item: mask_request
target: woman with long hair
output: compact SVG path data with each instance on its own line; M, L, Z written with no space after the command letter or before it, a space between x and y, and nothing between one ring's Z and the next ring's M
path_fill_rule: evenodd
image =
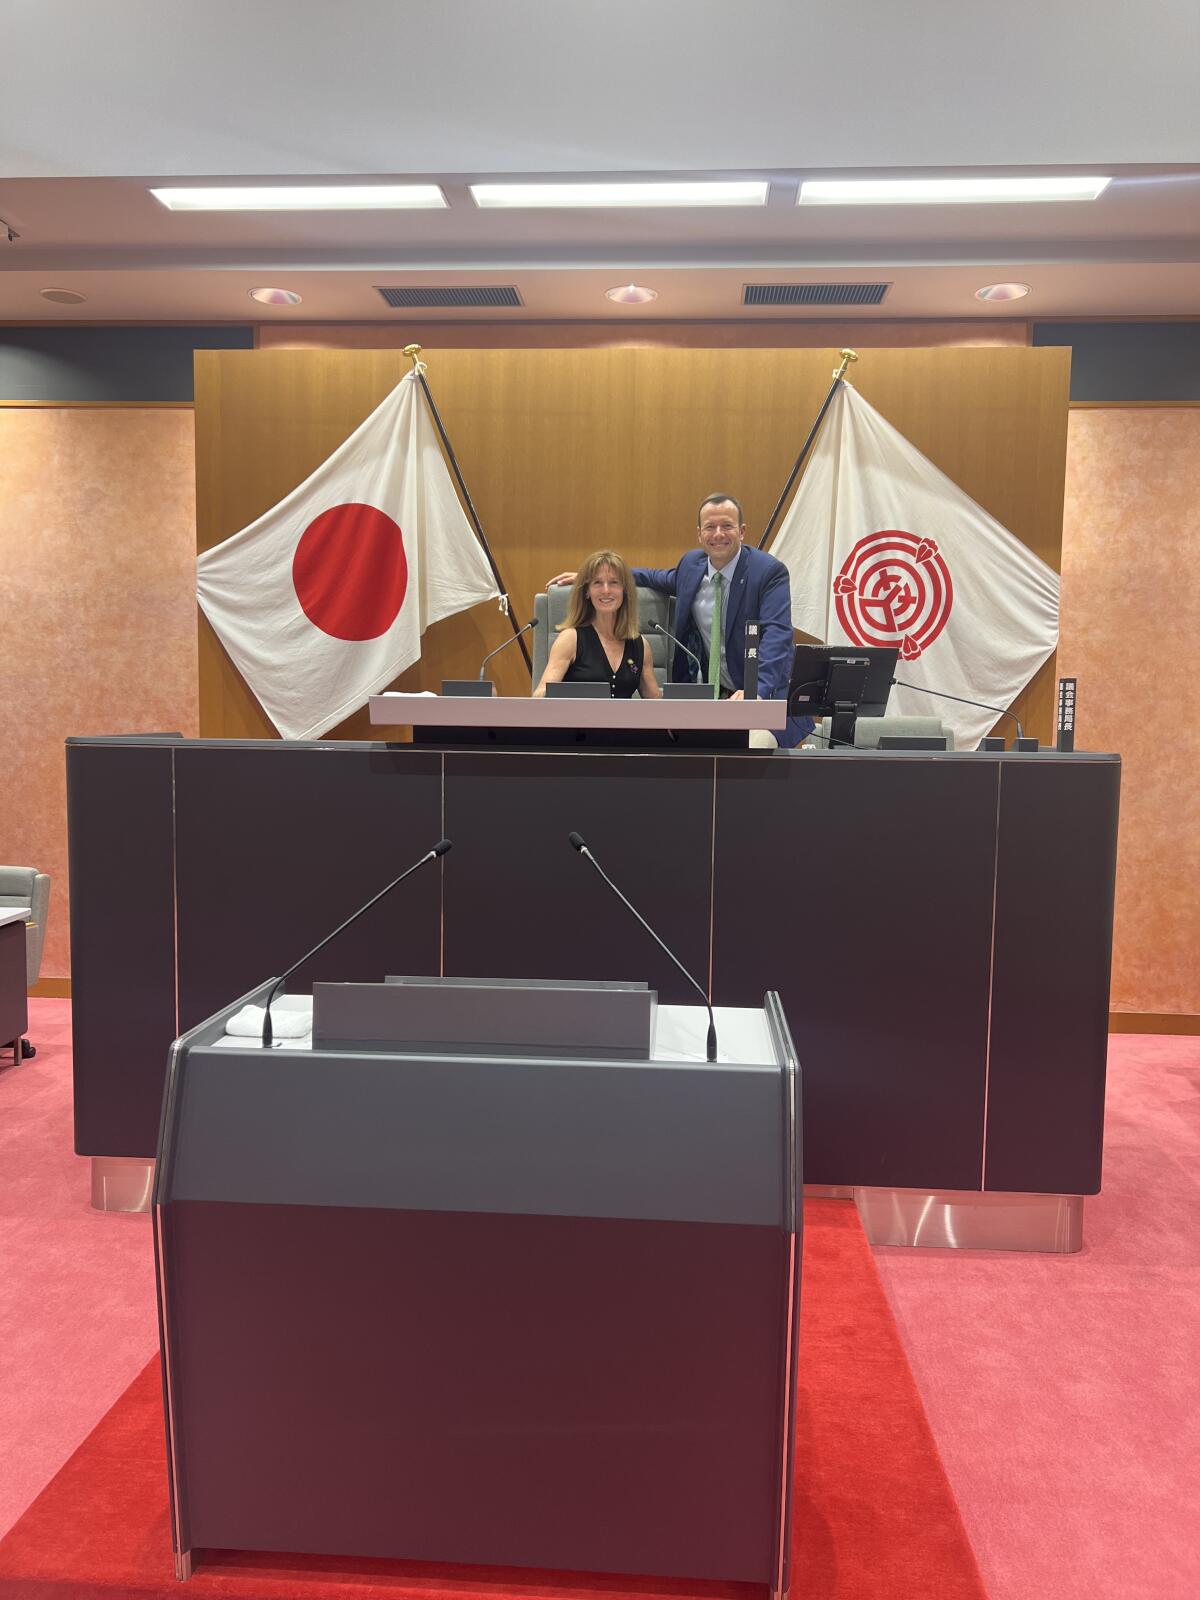
M548 664L533 694L544 697L547 683L564 681L607 683L613 698L630 698L636 690L644 698L661 698L661 691L654 673L650 645L639 632L637 596L633 578L625 562L611 550L601 550L588 557L575 574L565 620L549 652Z

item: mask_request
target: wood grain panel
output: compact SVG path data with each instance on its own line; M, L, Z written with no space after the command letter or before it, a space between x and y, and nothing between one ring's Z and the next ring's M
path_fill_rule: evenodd
M439 320L410 316L384 322L305 324L292 321L259 324L255 342L260 349L401 349L410 342L427 343L431 349L472 348L627 348L792 348L837 349L840 345L913 348L1025 346L1030 343L1032 325L1024 319L980 319L941 321L914 319L827 320L765 316L761 320L655 321L636 314L590 322L519 320Z
M668 565L694 543L696 503L715 488L742 498L753 539L761 532L831 379L831 349L444 349L428 353L430 383L520 620L529 619L534 591L597 547L610 546L643 564ZM864 349L853 377L862 394L961 486L1055 567L1059 565L1069 369L1066 349ZM399 350L197 351L196 402L199 549L223 540L284 496L336 447L408 369ZM436 688L444 676L467 676L510 629L493 605L482 605L429 630L422 660L398 681L406 688ZM200 730L210 736L271 735L270 725L202 619L200 625ZM1018 714L1044 738L1049 737L1054 667L1049 663L1024 696ZM515 647L496 663L494 676L502 693L525 693L529 681ZM363 737L370 727L361 711L334 730L334 736Z

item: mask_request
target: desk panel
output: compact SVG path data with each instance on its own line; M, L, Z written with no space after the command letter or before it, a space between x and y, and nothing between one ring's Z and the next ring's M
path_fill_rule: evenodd
M779 988L805 1075L805 1173L810 1183L977 1188L981 1176L998 768L990 762L838 755L767 762L717 761L713 992L723 1003L738 1004L766 987Z
M708 983L713 759L704 756L463 754L445 756L445 829L456 845L445 880L445 971L446 975L646 980L665 1003L691 1003L696 993L589 865L567 842L570 831L581 832L603 867L704 987ZM762 986L751 1004L761 1004Z
M1111 759L1004 763L1000 794L995 951L988 1104L986 1188L999 1190L1089 1194L1100 1188L1120 766Z
M179 748L176 756L175 817L181 1032L291 964L441 838L441 758L435 754L298 745L264 747L197 743ZM374 908L289 980L293 993L310 989L313 981L381 980L387 973L437 974L439 965L441 865L433 862Z
M69 846L75 1149L84 1156L152 1156L156 1147L167 1049L177 1031L172 819L174 743L96 740L67 742L67 800Z

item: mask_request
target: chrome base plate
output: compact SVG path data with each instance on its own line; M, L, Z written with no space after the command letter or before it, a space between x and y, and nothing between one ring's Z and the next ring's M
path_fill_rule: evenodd
M91 1205L96 1210L129 1213L146 1212L150 1210L155 1164L153 1160L142 1158L92 1157L91 1162Z

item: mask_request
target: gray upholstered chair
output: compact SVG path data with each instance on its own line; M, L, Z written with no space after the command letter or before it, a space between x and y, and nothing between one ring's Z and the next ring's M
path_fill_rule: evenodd
M39 975L44 944L51 883L49 876L30 867L0 865L0 907L30 906L31 910L30 919L27 924L27 984L32 987Z
M534 615L538 624L532 635L532 687L536 687L544 671L557 628L565 620L571 585L563 584L538 593L534 596ZM662 636L653 632L651 624L658 622L669 631L673 631L674 599L640 586L637 590L641 633L648 638L656 677L661 685L667 678L672 647Z
M33 868L0 865L0 907L30 907L30 916L26 926L26 984L30 987L36 982L39 974L44 944L51 881L49 876ZM20 1054L26 1058L34 1057L36 1050L27 1037L20 1040Z
M955 749L953 732L945 727L937 717L889 715L882 717L859 717L855 725L855 749L876 749L881 735L900 735L946 737L946 750ZM831 718L824 718L804 741L805 748L826 748L830 736Z

